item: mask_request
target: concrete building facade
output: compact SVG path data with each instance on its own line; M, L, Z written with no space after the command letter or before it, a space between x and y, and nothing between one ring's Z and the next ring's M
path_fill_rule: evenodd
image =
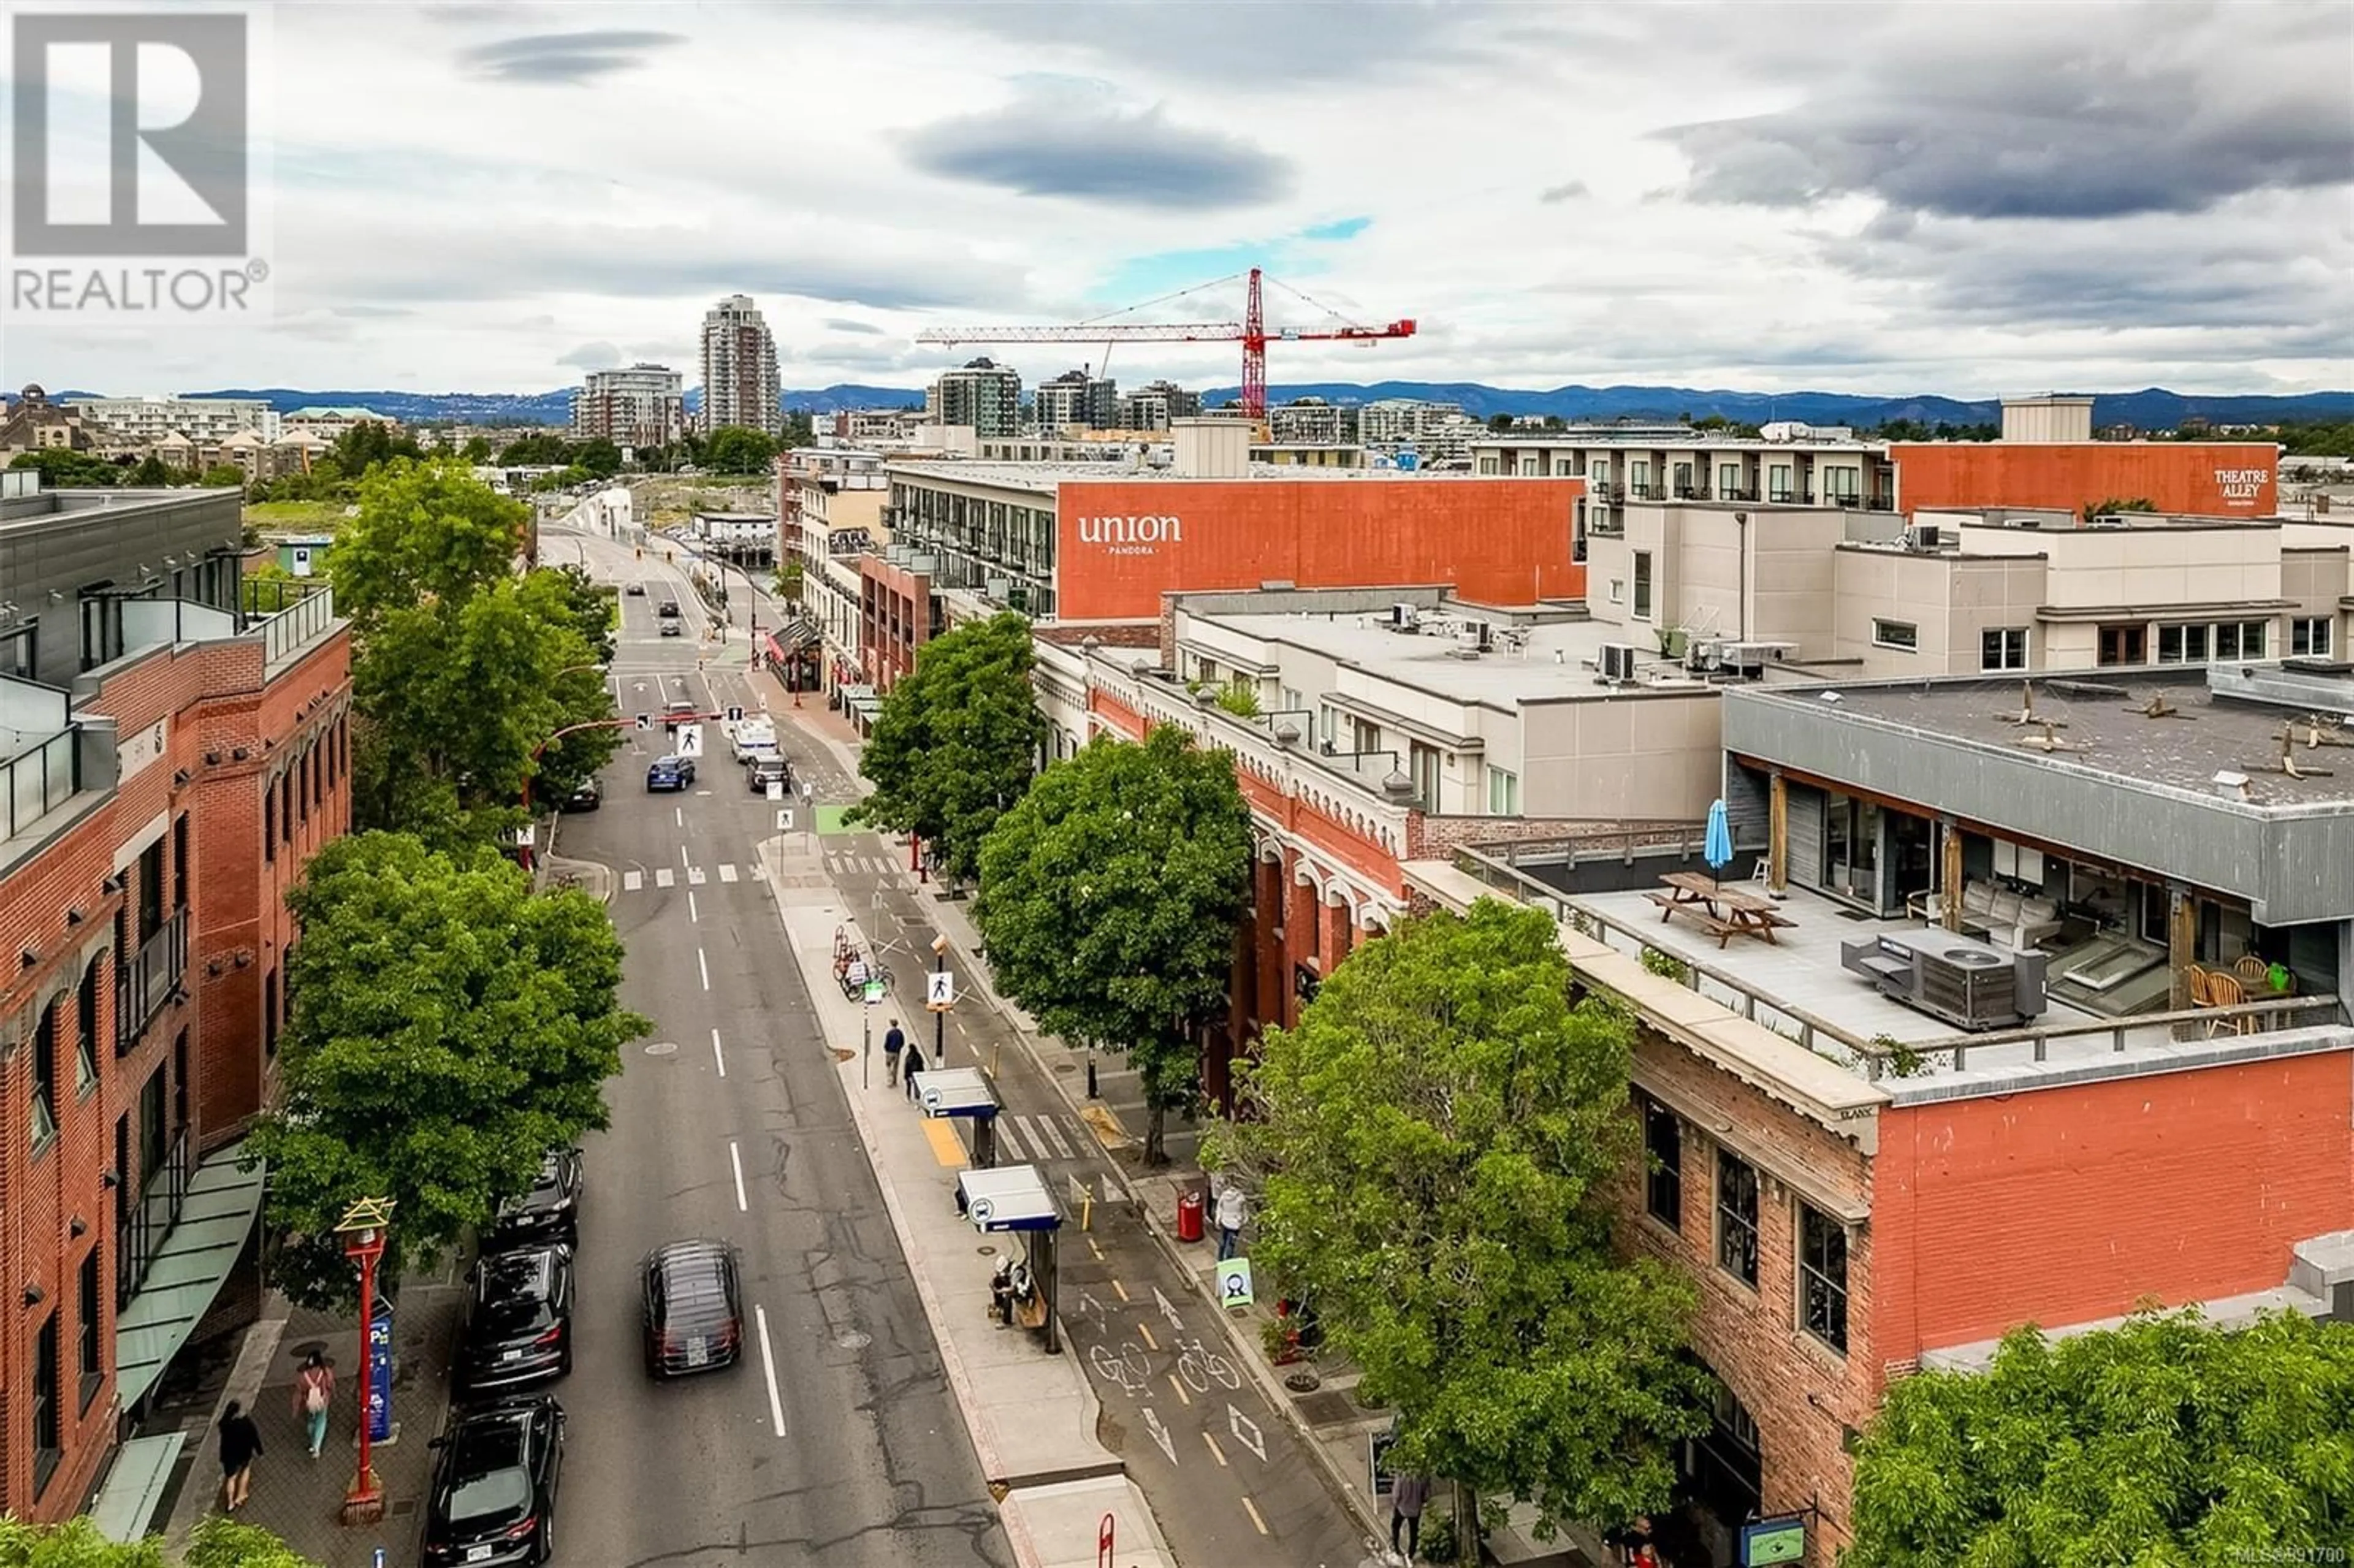
M677 441L684 431L682 374L664 366L642 363L626 368L591 371L573 400L572 432L576 440L607 440L625 448L663 447Z
M705 433L727 427L743 427L776 436L782 429L779 360L774 337L750 296L737 294L721 299L706 313L701 328L699 365L703 395L699 423Z
M1022 428L1022 382L1018 371L981 355L960 367L943 371L927 390L926 422L931 425L971 429L979 439L1014 437Z
M281 418L265 399L249 399L146 397L122 398L90 398L76 406L80 413L104 431L107 442L148 447L175 434L198 444L217 444L242 432L252 431L266 440L275 440L281 432Z

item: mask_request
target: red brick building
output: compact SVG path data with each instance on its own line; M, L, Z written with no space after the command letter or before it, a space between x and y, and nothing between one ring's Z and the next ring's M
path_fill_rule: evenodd
M263 1104L287 1004L283 964L293 936L282 899L305 856L348 827L348 639L323 591L265 616L238 609L239 515L234 493L181 492L168 497L119 496L98 516L75 494L16 493L0 499L0 562L19 601L49 606L78 598L60 630L18 622L21 676L0 677L14 754L0 764L8 823L0 849L0 935L14 956L0 998L0 1289L12 1312L0 1341L0 1396L7 1413L0 1455L0 1508L29 1520L60 1520L84 1508L173 1357L192 1338L258 1307L254 1237L260 1177L237 1171L237 1139ZM77 583L49 593L39 565ZM81 559L52 547L69 530Z

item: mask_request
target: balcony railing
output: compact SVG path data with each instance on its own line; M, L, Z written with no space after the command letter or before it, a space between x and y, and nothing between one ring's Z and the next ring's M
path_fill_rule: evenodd
M1717 492L1718 499L1728 502L1756 503L1760 498L1760 493L1755 486L1732 486L1719 485Z
M42 816L60 806L77 791L79 779L78 726L70 726L0 764L5 779L7 839L29 830Z
M121 968L116 983L115 1044L118 1056L129 1053L154 1017L173 999L185 975L187 946L187 910L184 907L176 911Z
M273 668L317 641L335 620L333 589L323 587L302 597L292 599L256 622L263 636L265 668Z
M1629 488L1634 498L1640 501L1658 501L1665 498L1666 491L1663 485L1638 482Z
M187 1131L185 1127L175 1135L159 1169L141 1172L141 1192L133 1199L127 1187L118 1188L116 1308L122 1311L136 1293L152 1261L184 1206L192 1173Z

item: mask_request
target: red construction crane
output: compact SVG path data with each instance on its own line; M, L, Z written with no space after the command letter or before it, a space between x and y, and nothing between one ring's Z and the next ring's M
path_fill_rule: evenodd
M1238 341L1243 344L1242 400L1246 416L1256 422L1266 415L1266 349L1269 341L1347 341L1369 346L1376 341L1413 336L1417 323L1409 317L1379 327L1350 323L1287 285L1276 285L1335 318L1336 325L1318 330L1282 328L1270 332L1265 324L1261 298L1262 270L1254 267L1247 271L1246 312L1245 321L1167 323L1128 323L1104 318L1071 325L1000 326L928 330L917 334L917 342L951 345L981 343L1075 342L1084 343ZM1192 293L1234 281L1239 274L1179 292Z

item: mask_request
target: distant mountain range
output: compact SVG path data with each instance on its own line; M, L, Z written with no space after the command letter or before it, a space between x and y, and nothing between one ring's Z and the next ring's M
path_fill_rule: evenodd
M1869 429L1900 418L1931 425L1987 423L1999 419L1999 403L1924 395L1897 398L1826 392L1763 393L1658 386L1561 387L1548 391L1500 388L1482 384L1386 381L1369 384L1339 382L1271 386L1271 403L1314 396L1339 404L1405 397L1453 403L1479 419L1500 414L1553 416L1571 421L1721 417L1749 423L1786 420ZM409 424L453 422L488 426L562 425L569 421L571 388L536 394L423 393L380 390L309 390L274 387L222 389L185 394L196 397L260 398L281 413L322 405L366 407ZM2354 390L2284 397L2188 395L2151 387L2137 392L2094 394L2095 428L2126 423L2143 429L2168 429L2195 416L2221 424L2354 419ZM922 406L923 389L838 383L822 388L788 390L780 397L786 410L817 413ZM1239 397L1238 387L1205 389L1204 401L1214 406ZM60 391L52 399L68 402L101 394ZM686 393L690 411L700 407L700 388Z

